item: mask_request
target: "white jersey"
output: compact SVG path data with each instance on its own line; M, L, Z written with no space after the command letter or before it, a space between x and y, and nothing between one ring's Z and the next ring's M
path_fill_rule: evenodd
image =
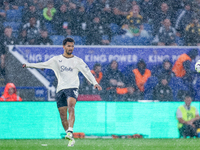
M52 69L54 72L58 80L57 91L57 92L63 89L74 88L79 88L79 84L80 84L78 75L79 71L85 76L90 83L94 85L98 84L91 72L89 68L84 61L80 58L75 56L70 58L67 58L62 55L57 55L59 56L54 56L54 57L45 62L37 63L27 63L26 66L28 68L41 68Z

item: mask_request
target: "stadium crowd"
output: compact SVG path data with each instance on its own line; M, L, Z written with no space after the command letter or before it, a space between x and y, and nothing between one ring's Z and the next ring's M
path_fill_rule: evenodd
M0 26L1 37L5 44L42 45L59 44L59 40L67 36L71 36L75 38L76 44L85 45L154 45L180 45L195 46L200 44L200 34L199 30L200 26L199 22L200 8L200 0L133 0L55 0L3 0L0 4Z
M6 45L62 45L62 40L66 37L71 37L75 39L77 45L147 45L170 46L200 46L200 26L199 22L200 10L200 0L109 0L4 0L0 2L0 36L1 74L5 77L5 56L7 49ZM117 69L118 61L112 61L104 72L101 71L101 64L95 64L92 72L100 85L101 83L105 90L101 93L96 93L101 95L103 99L112 100L119 100L126 99L132 101L142 99L161 99L164 101L180 100L185 91L190 92L194 99L196 95L195 93L198 88L188 84L193 82L194 78L193 73L188 67L192 59L190 53L186 54L189 58L181 62L186 72L179 81L176 71L172 70L173 64L168 60L164 60L163 64L159 66L155 66L156 69L152 70L147 69L145 60L140 60L137 65L131 68L130 73L125 75ZM83 81L80 93L85 94L96 94L87 81ZM181 84L182 88L178 91L173 85L178 82ZM154 70L159 71L156 74Z

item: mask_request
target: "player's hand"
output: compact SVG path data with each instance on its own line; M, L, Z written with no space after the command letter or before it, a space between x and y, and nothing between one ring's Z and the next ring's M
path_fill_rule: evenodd
M97 85L94 85L95 90L97 88L100 92L102 89L102 88L99 84L95 84Z
M25 68L26 68L26 64L23 64L22 67Z

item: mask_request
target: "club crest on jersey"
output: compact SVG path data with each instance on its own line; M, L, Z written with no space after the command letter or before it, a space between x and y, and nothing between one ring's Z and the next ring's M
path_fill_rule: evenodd
M70 67L62 66L60 67L61 71L62 72L67 71L71 71L72 73L73 69Z
M85 68L88 70L89 68L86 64Z

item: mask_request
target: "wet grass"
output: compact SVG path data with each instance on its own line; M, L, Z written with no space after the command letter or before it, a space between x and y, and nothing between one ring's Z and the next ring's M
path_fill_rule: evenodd
M74 147L67 147L68 141L63 139L54 139L52 140L0 140L0 150L64 150L68 149L77 150L199 150L200 148L200 139L76 139L76 143Z

